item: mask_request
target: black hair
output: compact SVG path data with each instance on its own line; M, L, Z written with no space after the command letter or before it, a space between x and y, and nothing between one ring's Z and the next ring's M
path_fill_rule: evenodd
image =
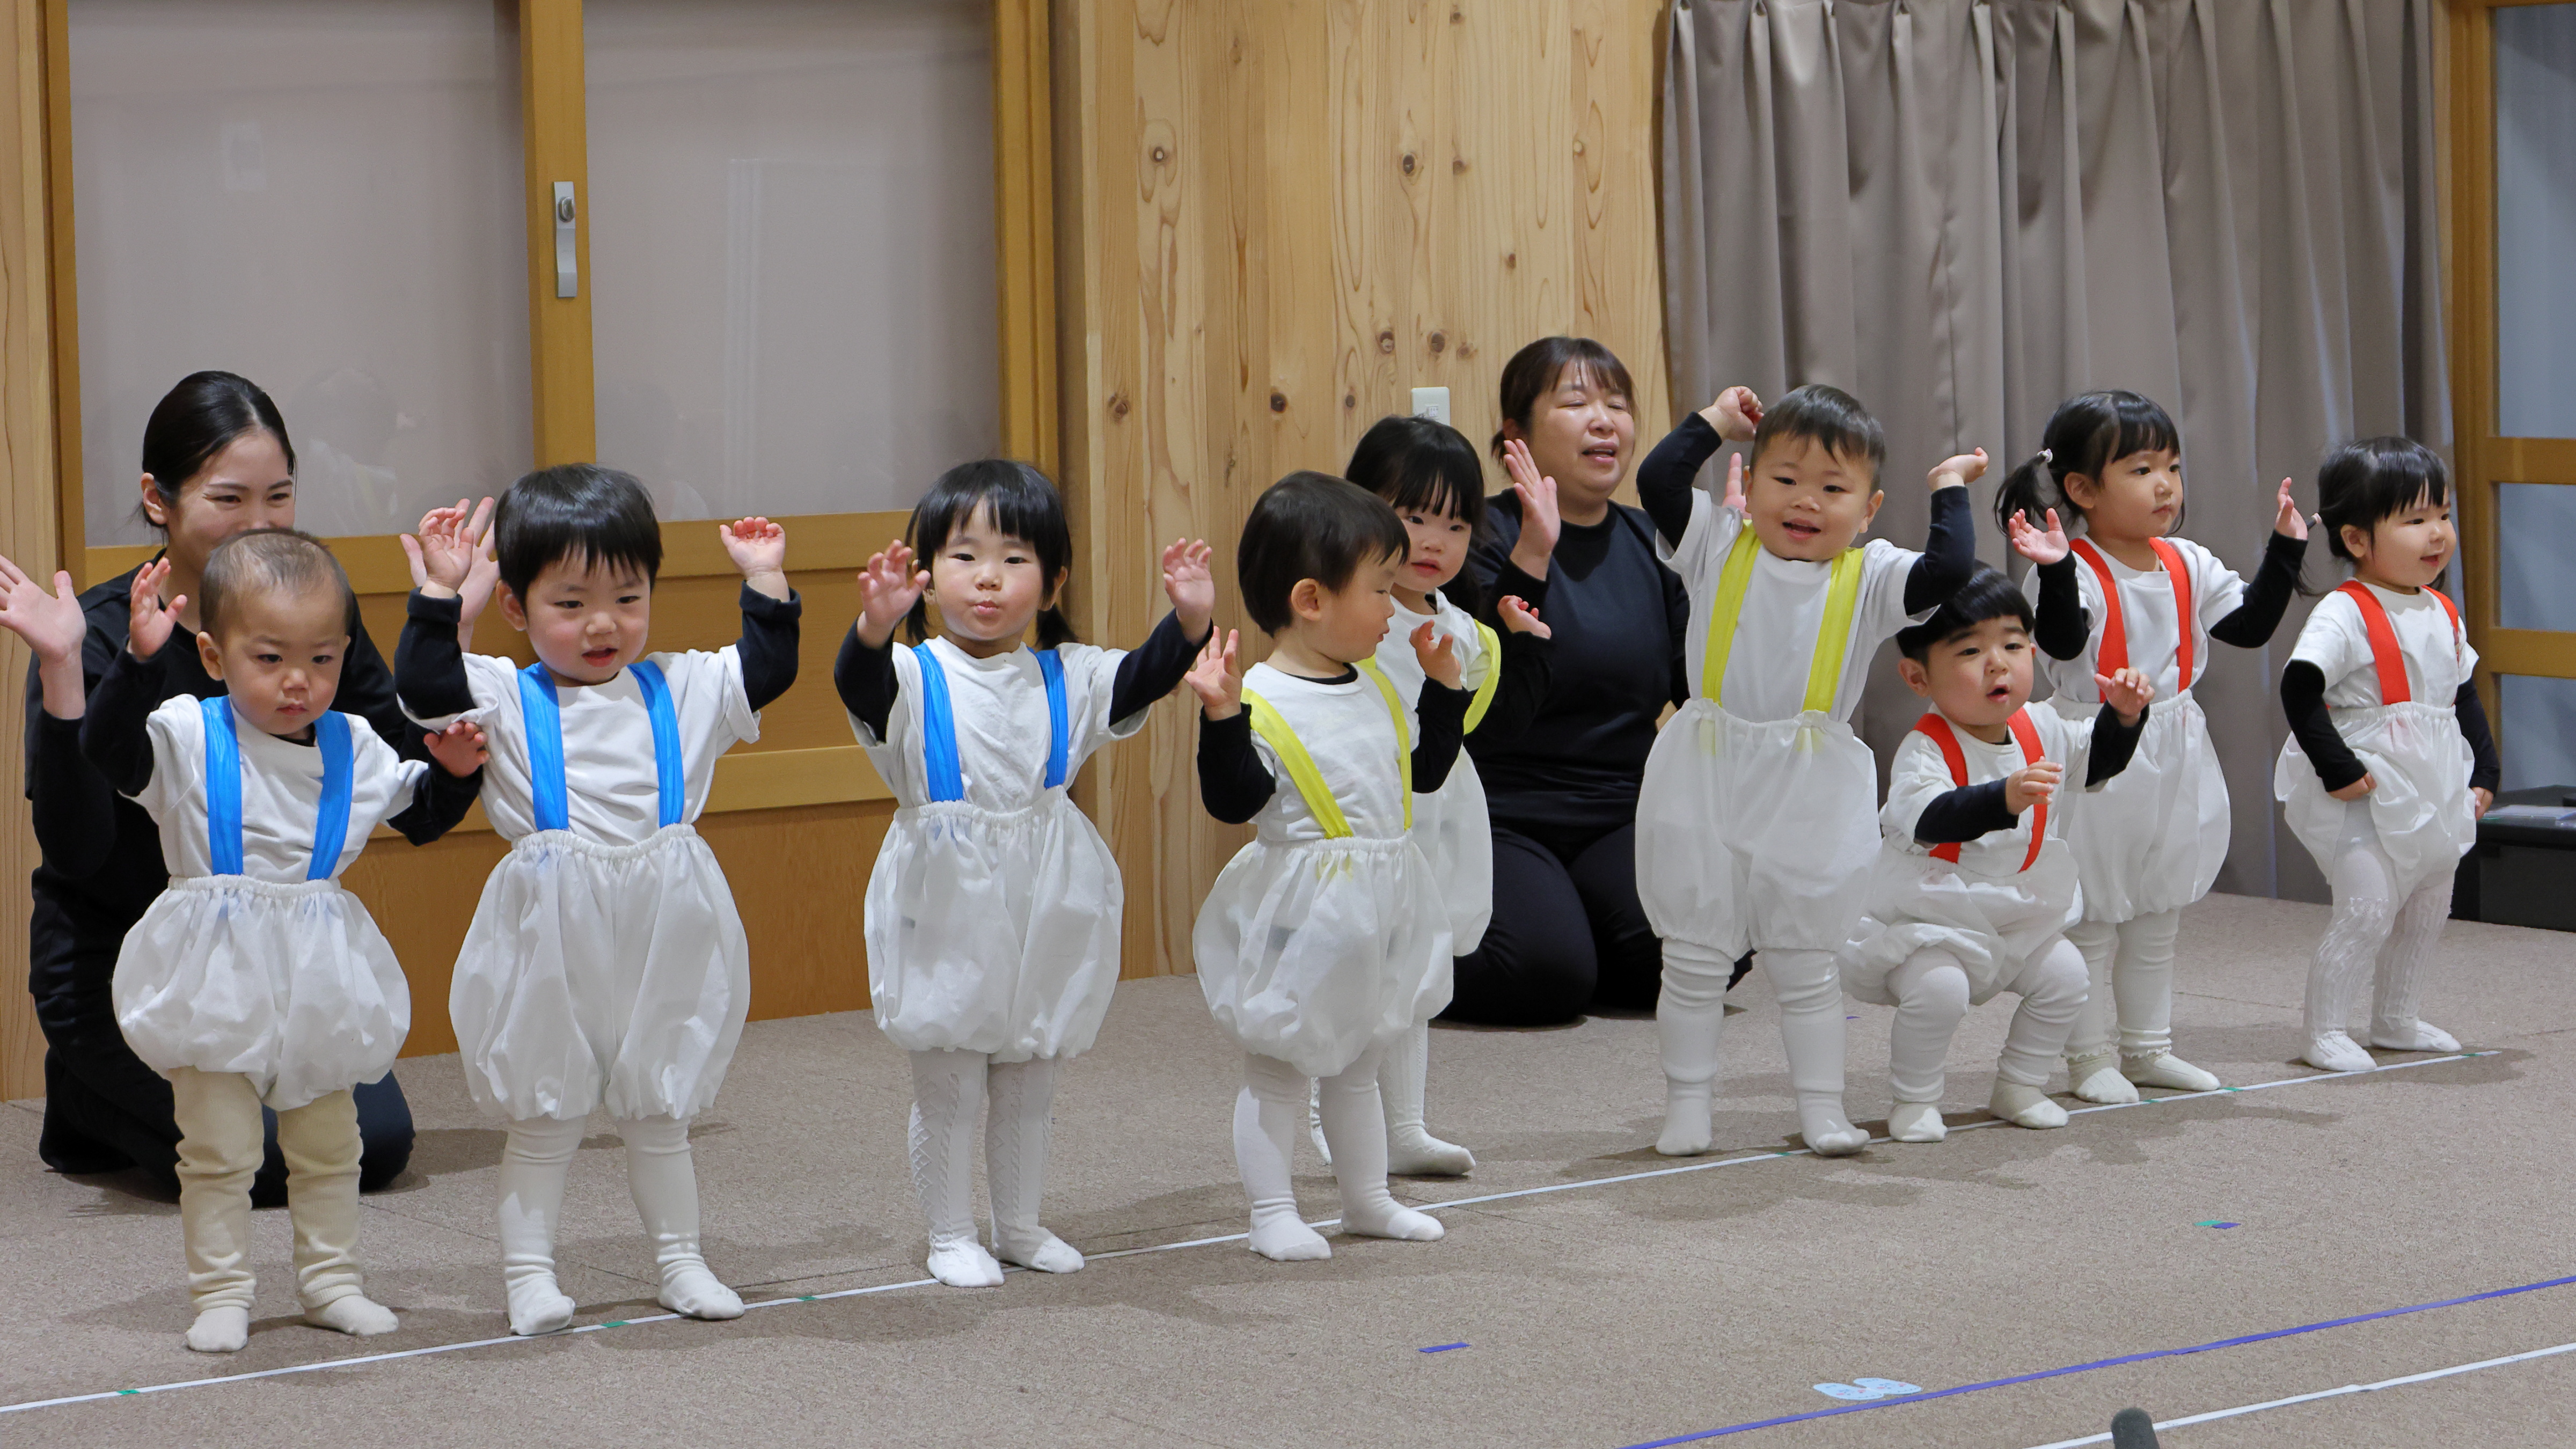
M1373 424L1356 446L1345 471L1348 480L1384 500L1400 513L1409 510L1461 519L1469 525L1470 548L1488 533L1482 462L1470 441L1454 427L1434 419L1390 415ZM1443 590L1472 613L1478 597L1471 572L1463 569Z
M1281 478L1259 497L1243 527L1237 550L1237 571L1247 612L1256 625L1274 637L1294 621L1291 595L1300 581L1312 578L1331 591L1345 587L1363 564L1380 559L1402 559L1410 553L1410 535L1386 501L1348 481L1315 471L1298 471Z
M581 567L635 567L645 574L648 584L657 579L662 556L662 536L649 493L632 474L594 464L563 464L531 472L514 482L499 499L494 521L495 548L502 582L523 601L539 574L558 561Z
M1826 384L1807 384L1789 392L1765 408L1748 456L1748 468L1762 457L1768 448L1781 441L1811 441L1838 459L1867 461L1873 485L1886 460L1886 433L1876 419L1850 394Z
M2127 390L2098 390L2069 397L2057 406L2043 432L2043 450L2013 470L1997 491L1995 510L1998 526L2008 529L2012 516L2023 513L2034 527L2044 526L2046 512L2055 507L2064 514L2080 512L2064 492L2064 479L2079 474L2100 481L2108 468L2119 459L2144 451L2180 451L2180 433L2172 418L2157 402Z
M223 617L239 595L268 591L298 594L327 586L338 596L344 619L356 609L355 593L342 567L320 539L293 529L256 528L230 536L212 549L202 571L196 598L201 631L219 636Z
M2356 563L2340 533L2345 525L2370 533L2381 520L2425 504L2443 506L2450 502L2446 465L2436 453L2409 438L2381 436L2344 443L2330 453L2318 472L2319 519L2332 555L2348 564Z
M2024 593L2012 584L2006 575L1990 567L1980 566L1967 582L1925 622L1901 630L1894 638L1901 655L1920 664L1927 663L1930 653L1941 644L1988 620L2009 616L2018 620L2026 632L2035 628L2035 615Z
M1577 377L1624 397L1634 398L1633 380L1627 368L1611 350L1597 340L1560 335L1543 338L1525 345L1509 359L1502 372L1499 391L1500 418L1528 433L1538 403L1559 384L1564 373L1572 367ZM1499 428L1491 440L1490 451L1498 460L1504 456L1507 432Z
M1004 536L1027 543L1035 552L1049 600L1035 618L1041 649L1078 641L1075 631L1053 598L1070 565L1072 547L1061 494L1039 469L1029 464L1006 459L984 459L961 464L944 471L912 512L906 538L915 553L917 569L930 569L932 559L958 530L969 526L977 508L989 506L994 527ZM907 619L907 634L917 643L928 637L928 598L917 599Z
M166 511L177 509L183 486L205 469L212 459L242 435L258 428L276 437L291 476L295 468L295 453L278 409L269 395L250 380L229 372L207 370L184 377L157 403L145 425L141 463Z

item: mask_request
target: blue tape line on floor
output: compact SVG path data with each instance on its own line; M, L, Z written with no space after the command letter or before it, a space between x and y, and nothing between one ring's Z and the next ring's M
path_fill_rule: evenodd
M1449 1344L1420 1348L1418 1352L1426 1354L1441 1353L1465 1348L1471 1345L1464 1341Z
M1900 1407L1997 1388L2068 1376L2099 1369L2190 1355L2266 1342L2384 1319L2415 1314L2576 1284L2574 1275L2432 1302L2386 1309L2282 1329L2243 1335L2188 1347L2148 1351L1874 1402L1855 1403L1631 1444L1622 1449L1660 1449L1772 1427L1849 1414Z

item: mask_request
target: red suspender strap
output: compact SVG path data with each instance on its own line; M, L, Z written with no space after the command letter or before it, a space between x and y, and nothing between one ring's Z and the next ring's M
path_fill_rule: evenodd
M2177 607L2179 688L2188 691L2193 685L2195 645L2195 627L2190 579L2187 565L2179 549L2165 539L2158 538L2150 541L2173 587Z
M1965 788L1968 784L1966 760L1951 723L1938 712L1928 712L1918 721L1915 730L1933 740L1941 751L1955 787ZM2009 724L2026 764L2038 763L2044 750L2025 709L2016 712ZM2026 872L2038 858L2047 827L2048 806L2044 799L2034 807L2031 844L2021 869ZM1955 864L1960 858L1960 844L1951 843L1933 847L1931 857Z
M2342 584L2337 591L2354 599L2372 650L2383 705L2402 703L2412 699L2403 654L2386 611L2367 586L2355 579ZM2450 603L2446 597L2436 594L2449 607Z
M2441 603L2450 617L2453 628L2455 651L2455 659L2461 658L2460 649L2462 641L2462 621L2459 606L2443 592L2428 588L2424 591L2430 594Z
M2101 674L2112 674L2131 665L2126 638L2125 622L2117 584L2102 553L2086 539L2076 539L2069 547L2092 569L2104 600L2104 616L2096 667ZM2188 567L2178 548L2164 539L2149 540L2171 583L2176 599L2179 641L2178 654L2180 689L2191 688L2195 658L2195 632Z

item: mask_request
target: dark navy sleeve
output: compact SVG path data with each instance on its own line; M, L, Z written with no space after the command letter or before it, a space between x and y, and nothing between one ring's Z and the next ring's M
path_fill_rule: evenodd
M2325 682L2322 672L2313 662L2294 660L2284 668L2280 691L2291 730L2326 789L2331 793L2361 780L2368 773L2335 728L2324 700Z
M414 845L427 845L459 825L479 796L483 775L481 769L465 777L454 776L433 760L417 790L412 804L386 821Z
M2033 640L2052 658L2063 661L2080 658L2089 639L2091 626L2089 611L2082 606L2076 558L2072 553L2054 563L2035 566L2040 580Z
M2118 775L2128 766L2142 737L2148 715L2147 709L2142 709L2135 725L2123 724L2114 708L2106 703L2096 715L2088 757L2086 788L2097 786Z
M1506 628L1497 630L1502 645L1491 667L1502 671L1491 704L1473 731L1482 746L1509 742L1522 734L1548 701L1553 640L1532 634L1514 632Z
M1250 822L1271 799L1278 785L1254 748L1249 709L1222 720L1208 720L1202 715L1197 757L1197 767L1203 803L1213 817L1229 825Z
M2307 541L2275 533L2270 536L2263 560L2237 608L2209 627L2208 634L2216 641L2242 648L2257 648L2270 641L2297 589Z
M154 764L147 721L163 699L162 663L172 647L185 647L179 630L152 659L138 660L122 649L89 699L79 732L82 752L114 791L131 798L149 784Z
M793 592L782 601L752 588L746 581L741 590L742 631L736 646L749 706L756 713L784 694L793 684L797 675L802 599Z
M2499 789L2501 777L2500 758L2482 702L2473 682L2464 682L2455 696L2455 710L2464 739L2471 748L2473 763L2470 785L2493 793Z
M1970 579L1976 567L1973 512L1967 487L1943 488L1932 491L1926 549L1908 573L1903 602L1907 614L1917 614L1946 602Z
M1114 722L1129 719L1170 694L1183 680L1208 638L1204 634L1197 642L1185 638L1175 612L1166 614L1142 644L1119 660L1113 685L1110 717Z
M1693 507L1694 484L1701 468L1724 446L1724 439L1704 417L1693 411L1671 430L1640 463L1636 473L1639 500L1668 547L1678 548L1689 523Z
M885 739L893 705L899 693L898 677L892 661L894 644L891 635L885 645L872 647L864 642L854 621L838 653L833 676L835 688L849 713L861 721L879 741Z
M1945 792L1928 803L1919 817L1913 833L1917 841L1930 846L1969 842L1988 833L2013 829L2019 817L2005 807L2005 780L1998 779Z
M1411 759L1412 789L1417 795L1436 792L1446 782L1462 744L1464 716L1473 697L1468 692L1425 680L1418 701L1419 738L1415 742Z
M475 708L458 635L462 601L456 598L435 598L415 589L409 596L406 623L398 641L393 681L402 705L419 718L441 718L466 713Z

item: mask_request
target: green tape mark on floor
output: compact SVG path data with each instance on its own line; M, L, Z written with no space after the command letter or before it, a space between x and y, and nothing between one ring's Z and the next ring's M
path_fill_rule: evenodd
M139 1395L140 1390L129 1388L117 1391L120 1396L132 1396Z
M600 1327L606 1329L610 1329L627 1326L629 1321L620 1320L618 1321L610 1321L602 1323Z

